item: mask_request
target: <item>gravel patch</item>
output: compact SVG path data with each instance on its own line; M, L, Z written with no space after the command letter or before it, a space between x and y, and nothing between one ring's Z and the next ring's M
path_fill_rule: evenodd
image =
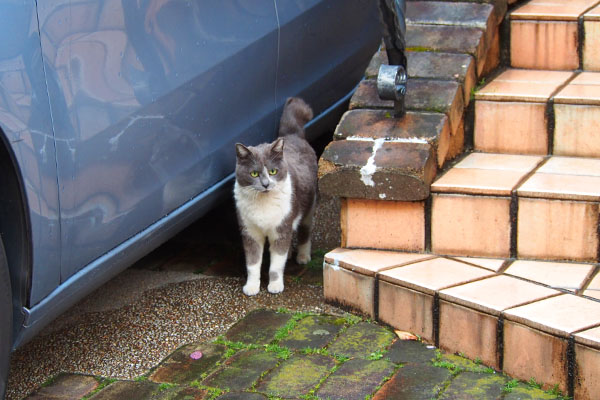
M243 279L234 277L208 277L198 276L195 280L181 281L157 288L149 284L150 288L142 291L130 290L134 285L139 287L139 279L146 282L155 282L154 273L166 276L163 272L127 270L56 320L41 334L13 354L8 385L7 400L21 399L50 378L60 372L96 375L109 378L132 379L146 373L177 348L192 342L209 341L226 332L228 328L250 311L259 308L277 309L281 307L296 311L308 311L340 314L341 310L325 304L321 286L288 282L285 291L278 295L271 295L263 288L258 296L246 297L241 290ZM131 294L115 300L114 292L124 291ZM180 279L175 274L170 279Z

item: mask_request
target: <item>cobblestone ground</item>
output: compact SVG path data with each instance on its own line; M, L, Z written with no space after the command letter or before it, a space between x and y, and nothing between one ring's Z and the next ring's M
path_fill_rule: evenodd
M171 354L157 367L135 380L116 380L93 376L66 374L59 375L31 395L28 399L92 399L97 400L148 399L364 399L556 399L561 397L549 391L541 391L534 382L518 382L481 364L456 355L449 355L415 340L403 340L391 329L349 314L342 316L261 309L252 311L216 340L185 345Z

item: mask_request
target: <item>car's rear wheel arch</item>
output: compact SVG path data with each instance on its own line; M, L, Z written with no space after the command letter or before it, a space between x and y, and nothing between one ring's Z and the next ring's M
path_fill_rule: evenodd
M31 275L31 256L32 252L31 245L31 232L23 179L11 147L1 127L0 128L0 189L0 236L4 247L10 278L12 294L12 300L13 338L16 337L17 330L22 324L23 314L20 309L27 305L29 295Z

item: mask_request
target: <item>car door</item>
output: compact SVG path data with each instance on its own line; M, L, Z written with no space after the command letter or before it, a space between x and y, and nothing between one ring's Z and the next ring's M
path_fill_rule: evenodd
M364 73L364 69L376 49L381 36L381 29L378 16L377 1L373 0L276 0L280 26L280 53L278 71L277 100L280 106L288 96L300 95L310 103L317 115L349 93L350 89L357 85Z
M56 141L60 207L61 247L61 282L89 263L208 189L232 173L235 162L234 142L255 143L273 138L277 121L274 115L278 28L273 0L77 0L45 0L38 3L39 25Z

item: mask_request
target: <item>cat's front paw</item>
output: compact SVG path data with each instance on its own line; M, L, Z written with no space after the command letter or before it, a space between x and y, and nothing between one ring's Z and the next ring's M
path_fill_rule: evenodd
M271 281L268 286L268 291L273 294L281 293L284 289L284 284L282 278L281 280Z
M243 289L243 293L247 295L248 296L252 296L258 294L260 290L260 282L248 282L244 285Z

